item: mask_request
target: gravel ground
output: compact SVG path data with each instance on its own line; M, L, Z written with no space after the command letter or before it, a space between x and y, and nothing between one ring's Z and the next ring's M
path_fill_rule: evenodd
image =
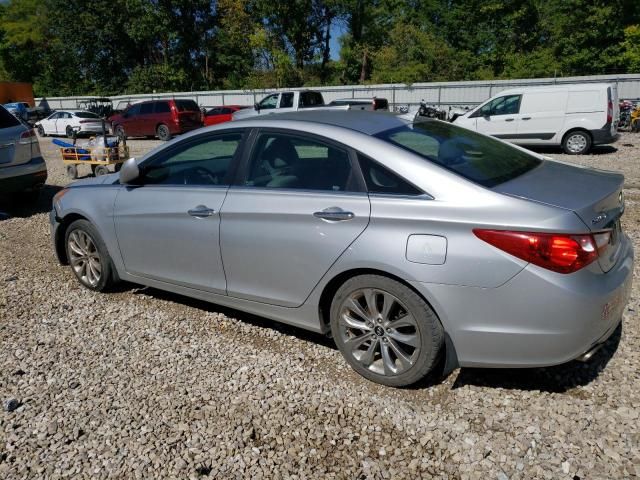
M47 139L40 141L49 167L49 180L38 208L26 209L6 202L0 206L10 217L0 223L0 401L0 478L329 478L592 479L636 478L640 476L639 299L637 278L622 328L588 364L573 363L553 368L521 370L464 369L412 389L398 390L371 384L349 369L329 339L263 319L155 290L126 285L113 294L97 294L80 287L69 269L57 266L50 244L47 215L52 194L68 182L55 152ZM613 147L602 147L589 156L568 157L554 151L543 152L555 158L626 173L627 203L623 224L640 252L640 135L627 134ZM136 156L159 142L131 141Z

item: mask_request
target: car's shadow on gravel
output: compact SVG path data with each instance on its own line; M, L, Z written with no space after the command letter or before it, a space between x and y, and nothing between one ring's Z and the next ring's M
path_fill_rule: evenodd
M22 218L26 218L36 214L45 213L49 212L52 207L52 200L55 194L63 188L62 186L49 185L45 185L40 191L39 197L35 200L19 194L11 195L9 194L0 196L0 221L15 217Z
M143 294L154 298L184 305L208 312L216 313L220 313L230 318L236 319L244 323L252 325L256 327L270 329L286 335L290 335L302 340L337 350L334 342L330 336L310 331L263 317L220 305L188 297L178 294L149 287L134 286L133 284L127 284L123 282L116 291L128 291L134 294Z
M589 384L602 372L617 350L622 335L622 325L621 323L603 346L588 362L573 361L559 366L540 368L506 369L494 369L464 368L460 370L451 388L456 389L468 385L496 388L524 390L536 390L545 392L562 393L567 392L575 388Z

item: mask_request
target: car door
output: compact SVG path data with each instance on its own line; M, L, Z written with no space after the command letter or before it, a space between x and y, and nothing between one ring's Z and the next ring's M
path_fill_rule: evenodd
M507 95L498 97L484 105L470 116L476 121L476 129L478 132L504 139L513 139L517 138L518 127L520 122L519 112L522 95Z
M140 135L139 120L139 116L141 104L134 104L127 110L123 116L122 122L125 129L126 134L129 136L135 136Z
M173 284L221 294L225 294L226 284L219 246L220 213L243 137L241 129L201 135L187 139L161 151L141 164L141 176L135 185L123 186L117 195L114 208L114 220L120 251L127 272L134 275Z
M276 94L269 95L259 102L257 112L258 114L262 113L266 113L271 114L276 113L279 102L279 98L280 94Z
M542 144L548 142L553 139L556 135L562 131L566 116L567 94L566 90L530 91L526 91L523 95L520 111L521 116L518 128L518 137L513 143L528 144Z
M55 133L62 135L66 134L66 128L70 121L71 117L70 113L66 112L59 112L59 114L55 121Z
M331 266L369 224L370 204L350 150L325 138L280 130L262 130L256 134L252 149L237 185L230 188L221 213L221 247L227 280L227 295L275 305L294 307L301 305Z
M283 112L288 112L294 110L294 92L283 92L280 96L279 103L279 107L278 112L282 113Z
M151 135L155 135L155 127L154 110L155 102L147 102L142 104L141 103L140 111L138 117L136 129L137 130L137 134L147 136Z
M49 116L48 118L44 119L40 122L44 130L45 134L53 134L57 133L56 128L56 121L61 114L60 112L56 112Z

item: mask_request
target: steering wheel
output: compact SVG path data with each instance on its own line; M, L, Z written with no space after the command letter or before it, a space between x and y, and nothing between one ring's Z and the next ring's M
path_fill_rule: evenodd
M183 177L183 181L185 185L194 184L205 184L217 185L217 177L210 171L204 167L200 166L194 166L194 167L184 171Z

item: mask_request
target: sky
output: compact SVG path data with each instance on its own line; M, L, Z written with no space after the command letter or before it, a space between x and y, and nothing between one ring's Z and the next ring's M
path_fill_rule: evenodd
M330 47L330 54L332 60L338 60L340 56L339 53L340 49L340 45L338 40L341 35L347 32L346 26L341 23L337 23L332 26L331 32Z

